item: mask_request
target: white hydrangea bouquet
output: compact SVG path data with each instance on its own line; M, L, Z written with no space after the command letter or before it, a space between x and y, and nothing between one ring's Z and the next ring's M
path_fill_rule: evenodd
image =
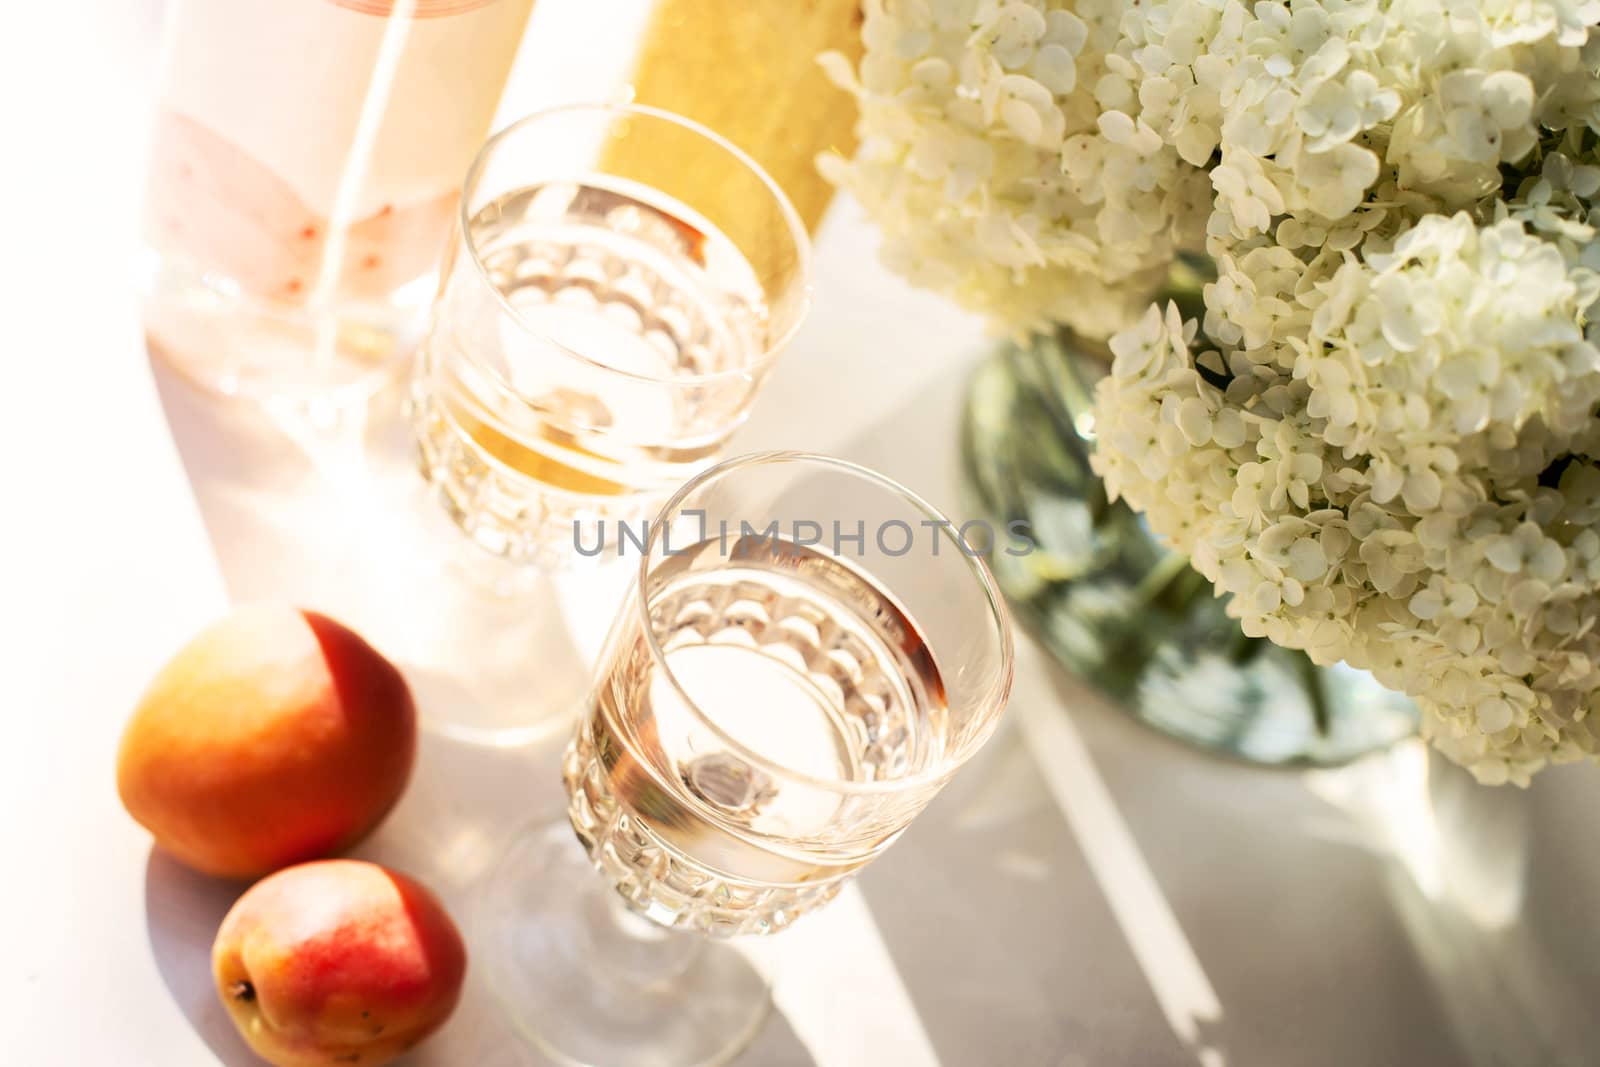
M918 283L945 291L1017 335L1063 327L1110 339L1114 361L1095 398L1096 471L1215 586L1247 633L1365 670L1419 703L1425 735L1484 782L1525 782L1543 765L1600 755L1600 333L1588 318L1600 290L1600 0L868 0L860 71L824 60L861 103L859 157L823 161L885 228L887 262ZM1177 255L1204 252L1216 266L1197 317L1152 303Z

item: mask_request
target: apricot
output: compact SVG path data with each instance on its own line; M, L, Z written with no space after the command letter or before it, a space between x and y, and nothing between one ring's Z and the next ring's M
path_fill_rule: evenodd
M466 965L465 949L457 927L434 895L414 880L367 862L328 859L278 871L249 889L225 916L212 949L213 975L218 993L240 1033L256 1053L277 1067L375 1067L399 1056L442 1026L459 1001Z
M197 635L153 679L124 730L118 755L117 786L126 811L153 834L159 847L198 871L224 878L254 878L287 865L336 853L356 843L381 821L402 793L414 762L417 725L413 699L399 671L355 633L325 616L278 604L245 606Z

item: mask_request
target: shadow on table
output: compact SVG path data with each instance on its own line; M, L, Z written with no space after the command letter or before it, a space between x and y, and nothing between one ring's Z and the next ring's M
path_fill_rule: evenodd
M204 394L152 358L162 402L231 600L284 599L325 612L358 629L403 668L425 723L413 778L399 804L377 833L351 854L411 874L437 892L460 925L476 957L476 903L484 880L510 836L529 823L565 818L558 762L569 725L588 692L590 651L608 626L627 577L614 572L554 580L501 566L463 538L426 494L409 458L410 439L395 394L382 395L347 425L331 428L266 417L258 408ZM211 988L209 952L218 924L243 887L194 874L159 852L152 852L147 875L147 922L157 966L176 1002L226 1067L256 1064ZM514 1033L476 965L469 967L468 990L449 1025L402 1062L418 1067L537 1067L548 1062ZM812 1058L782 1016L774 1015L745 1058L764 1067L807 1067Z
M424 734L412 780L399 805L378 831L351 854L413 875L436 891L472 944L477 890L505 840L527 820L559 818L563 803L556 770L558 747L549 743L518 748L488 748ZM153 847L146 869L146 916L148 935L158 970L174 1000L222 1063L230 1067L253 1067L259 1063L236 1032L211 983L210 949L221 920L246 886L197 874ZM515 1036L482 988L478 968L469 966L469 991L449 1024L403 1063L519 1067L545 1062Z
M200 391L152 355L151 365L163 406L231 601L283 600L323 612L354 628L401 666L417 690L427 726L476 740L522 743L565 730L589 688L589 658L608 625L629 575L616 566L553 576L503 563L475 547L448 519L413 466L411 437L395 387L327 425L292 411L274 412Z
M261 1061L241 1038L216 992L211 977L210 952L216 929L243 886L198 875L156 849L152 850L146 874L147 921L153 954L164 983L190 1023L224 1067L260 1067ZM469 990L448 1025L400 1062L415 1067L462 1067L543 1067L549 1062L517 1037L481 988L476 973L469 972Z
M434 889L471 939L474 892L503 842L525 819L551 819L561 814L563 801L556 771L557 745L547 744L517 748L487 748L431 734L423 736L412 780L399 805L376 833L351 854L409 873ZM188 869L158 849L152 848L146 872L146 923L154 959L170 994L198 1033L227 1067L254 1067L259 1064L238 1034L212 986L210 949L222 919L246 885L208 877ZM477 998L466 998L451 1024L406 1063L520 1064L513 1054L521 1044ZM463 1044L475 1046L470 1056L461 1056ZM502 1050L493 1059L484 1052L492 1046Z
M560 745L551 741L519 747L493 748L426 733L422 739L413 778L399 805L375 834L350 854L411 874L435 890L460 925L469 945L468 988L449 1024L401 1062L416 1067L542 1067L549 1062L517 1035L488 986L478 912L483 885L509 839L529 824L563 819L565 802L558 771ZM210 948L223 916L246 887L194 873L155 848L151 850L146 877L146 922L153 955L168 992L225 1067L252 1067L259 1064L237 1033L211 984ZM814 1061L781 1015L774 1014L742 1061L769 1067L811 1067Z
M259 1067L260 1061L241 1038L216 993L211 976L210 953L215 934L225 914L244 889L242 884L210 878L190 870L158 849L152 848L147 864L145 890L147 927L153 955L159 972L173 998L203 1040L225 1067Z
M1380 836L1308 788L1307 774L1216 759L1139 723L1042 654L1020 669L1007 726L861 882L935 1047L946 1062L1141 1066L1390 1063L1441 1065L1470 1062L1441 1002L1441 985L1408 940L1408 925L1390 899L1391 863ZM851 443L846 455L903 480L959 516L962 502L958 432L966 384L953 378L906 398L900 411ZM971 935L975 902L983 902L982 936Z

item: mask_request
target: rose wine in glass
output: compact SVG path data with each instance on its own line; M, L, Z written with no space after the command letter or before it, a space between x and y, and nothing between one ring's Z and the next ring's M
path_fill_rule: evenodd
M643 634L614 653L564 763L571 821L590 854L631 905L655 921L724 936L775 932L828 899L893 836L889 827L874 829L870 811L831 789L785 781L717 745L720 730L757 752L783 753L785 766L822 781L885 783L920 773L942 756L947 718L942 682L926 641L889 592L844 562L809 548L761 537L741 537L732 548L733 564L711 571L696 571L693 561L718 548L708 541L671 560L650 610L660 633L660 670ZM665 673L701 696L698 710Z
M776 933L834 897L854 873L885 850L994 730L1010 687L1012 651L1009 621L985 564L930 505L885 477L841 460L799 453L768 453L729 460L694 477L669 500L650 525L637 576L602 651L593 698L564 757L568 819L517 837L486 887L482 934L490 979L521 1031L562 1062L663 1065L725 1063L754 1035L770 1002L766 985L724 938Z

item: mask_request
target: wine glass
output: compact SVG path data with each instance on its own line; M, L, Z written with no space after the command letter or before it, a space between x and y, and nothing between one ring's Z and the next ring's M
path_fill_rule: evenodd
M849 462L808 453L772 452L731 459L688 481L647 527L636 579L607 639L590 703L562 760L570 824L519 835L488 883L482 930L492 983L521 1031L562 1062L611 1066L721 1063L737 1053L757 1030L771 1001L766 986L737 951L715 939L779 931L835 896L853 874L883 851L994 731L1013 676L1009 618L983 559L939 512L892 480Z
M465 179L456 234L413 381L411 405L421 468L450 517L476 544L505 559L555 569L580 559L573 550L583 527L646 516L685 478L708 465L743 419L773 363L802 321L808 302L809 242L804 226L784 193L749 156L715 133L683 117L645 106L598 103L558 107L526 117L487 141Z

